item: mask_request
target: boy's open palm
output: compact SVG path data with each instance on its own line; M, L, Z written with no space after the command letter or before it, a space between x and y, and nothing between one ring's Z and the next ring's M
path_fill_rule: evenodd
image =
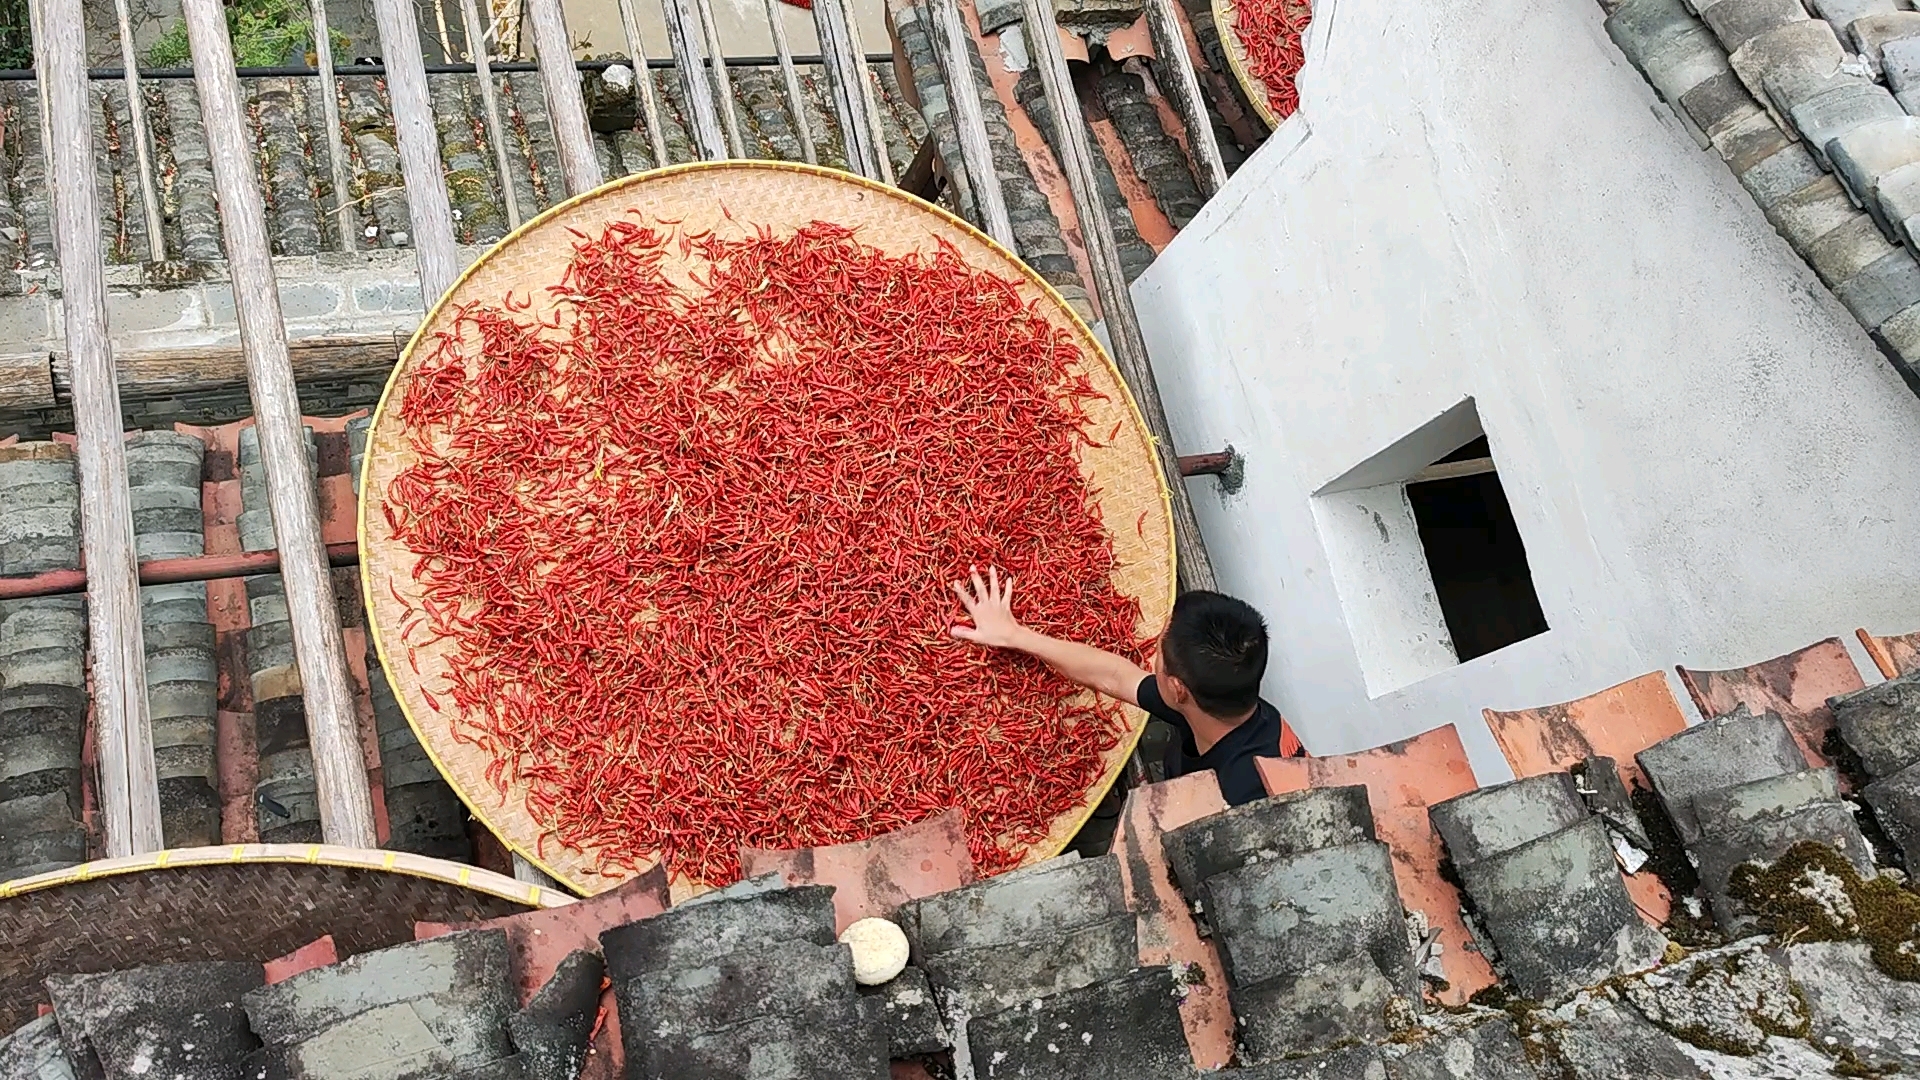
M954 637L984 645L999 647L1013 646L1023 628L1011 613L1011 597L1014 581L1010 575L1003 583L996 568L990 567L988 578L984 581L976 568L970 568L970 582L952 582L952 587L973 622L973 626L953 625L950 632Z

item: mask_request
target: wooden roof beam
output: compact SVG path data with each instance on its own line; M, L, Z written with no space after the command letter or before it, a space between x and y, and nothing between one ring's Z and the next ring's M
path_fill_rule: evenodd
M110 345L93 142L83 134L91 128L82 0L30 0L36 11L34 39L47 130L45 136L67 343L72 365L83 561L86 567L100 805L106 856L122 857L161 849L163 840L148 702L137 564L119 396Z
M376 22L380 36L397 146L412 224L411 244L415 250L421 282L423 303L429 311L459 275L459 264L452 225L452 214L412 0L374 0ZM236 295L239 282L235 272Z
M269 487L270 502L312 749L322 831L328 844L375 848L377 839L341 627L319 524L315 491L308 475L306 449L252 147L243 125L234 58L221 0L182 0L213 172L256 424Z

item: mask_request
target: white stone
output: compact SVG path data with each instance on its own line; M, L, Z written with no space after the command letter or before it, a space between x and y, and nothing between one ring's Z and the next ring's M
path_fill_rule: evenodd
M999 35L1000 51L1005 69L1011 73L1024 72L1030 65L1030 58L1024 39L1024 32L1021 24L1005 28Z
M856 921L840 934L839 941L851 950L856 980L861 985L880 985L892 980L904 970L909 956L909 946L906 936L898 925L887 919L871 917Z

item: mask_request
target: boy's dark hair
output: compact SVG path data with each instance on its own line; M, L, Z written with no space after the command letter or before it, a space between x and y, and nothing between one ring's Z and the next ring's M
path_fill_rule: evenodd
M1249 711L1256 705L1268 655L1268 632L1260 613L1243 601L1215 592L1196 590L1181 594L1176 600L1161 646L1167 672L1182 681L1197 705L1210 716L1228 719Z

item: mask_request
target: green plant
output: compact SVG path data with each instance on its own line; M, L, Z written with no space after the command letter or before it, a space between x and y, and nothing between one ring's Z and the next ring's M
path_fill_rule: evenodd
M33 57L26 0L0 0L0 69L24 69L33 66Z
M312 24L308 6L300 0L241 0L227 8L226 13L236 64L240 67L268 67L279 66L311 50ZM174 25L149 48L144 62L151 68L188 67L191 58L185 24L181 22ZM333 54L337 62L344 62L349 39L336 31L331 34Z

